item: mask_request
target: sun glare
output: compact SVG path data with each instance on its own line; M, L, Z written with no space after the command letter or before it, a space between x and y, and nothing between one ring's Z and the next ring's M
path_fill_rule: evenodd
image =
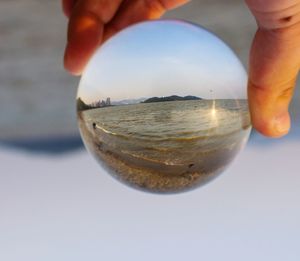
M212 109L212 116L215 117L216 115L216 109Z
M215 118L217 113L216 108L216 103L214 99L212 107L211 112L212 117Z

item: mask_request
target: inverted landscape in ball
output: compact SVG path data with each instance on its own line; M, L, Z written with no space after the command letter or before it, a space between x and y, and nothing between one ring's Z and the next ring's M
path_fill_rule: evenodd
M164 193L176 193L196 188L206 183L224 171L246 144L251 130L251 126L246 92L247 76L239 60L229 47L212 33L196 25L180 21L158 20L134 25L117 34L98 49L87 66L80 82L77 100L77 110L80 132L87 148L110 174L129 186L149 192Z

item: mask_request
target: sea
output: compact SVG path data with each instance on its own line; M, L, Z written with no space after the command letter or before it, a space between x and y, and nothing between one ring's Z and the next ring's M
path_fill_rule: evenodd
M199 158L200 154L210 153L218 150L232 147L246 139L251 128L250 119L247 100L227 100L207 100L177 101L150 103L142 103L129 105L113 106L88 110L83 112L83 118L86 126L89 130L89 133L99 142L103 143L113 151L122 155L153 162L162 162L168 165L184 164L195 161Z

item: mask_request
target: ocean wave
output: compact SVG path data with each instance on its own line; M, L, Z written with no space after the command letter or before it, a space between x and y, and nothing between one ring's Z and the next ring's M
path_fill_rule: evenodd
M182 142L199 140L203 139L207 139L207 138L212 136L207 134L211 133L217 129L213 128L209 130L205 130L205 132L201 131L176 133L169 135L163 136L163 137L156 135L145 134L141 135L140 133L133 133L133 132L127 135L114 132L111 131L105 128L98 125L97 124L96 128L101 131L102 131L106 134L110 135L114 137L123 139L128 140L134 140L154 142L158 142L175 141L179 142L182 141ZM181 136L185 136L189 134L200 134L201 132L202 136L198 136L180 137Z
M218 139L224 138L244 131L249 128L241 128L233 130L227 133L217 133L217 128L212 128L205 131L176 133L164 136L142 134L138 133L122 134L110 131L103 127L96 125L97 131L102 131L103 133L99 133L100 136L104 133L109 137L126 141L132 143L139 143L143 144L148 143L154 144L167 143L173 142L174 144L183 143L195 142L208 140L213 138ZM196 136L187 136L187 134L200 134ZM155 150L155 147L151 146L149 149Z
M101 130L107 134L114 135L115 136L119 136L119 134L113 132L106 129L105 128L98 125L96 125L96 128Z

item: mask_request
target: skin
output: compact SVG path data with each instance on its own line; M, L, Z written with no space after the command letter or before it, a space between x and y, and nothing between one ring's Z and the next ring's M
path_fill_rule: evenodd
M295 84L300 66L300 0L245 0L257 21L258 29L254 39L250 54L250 64L248 93L253 127L267 137L282 137L289 132L291 122L288 110L294 92ZM159 18L167 11L185 4L190 0L63 0L63 10L69 19L68 38L64 60L65 68L74 75L80 75L87 62L97 47L114 34L127 26L140 21Z

